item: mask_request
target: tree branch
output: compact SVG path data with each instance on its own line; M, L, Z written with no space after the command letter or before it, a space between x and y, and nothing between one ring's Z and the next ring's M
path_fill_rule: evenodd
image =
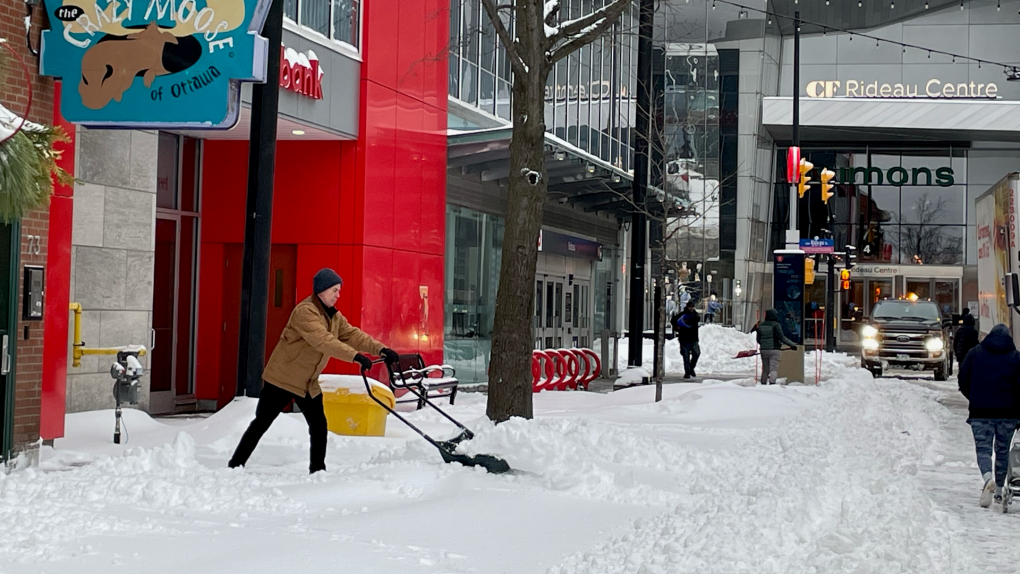
M497 8L492 0L481 0L487 14L500 40L503 44L506 50L514 73L523 78L527 77L529 71L527 65L521 57L514 42L499 16Z
M614 0L613 2L587 15L564 23L559 26L557 33L549 38L548 49L550 63L555 63L583 46L588 44L603 33L608 27L615 23L624 10L631 4L633 0Z

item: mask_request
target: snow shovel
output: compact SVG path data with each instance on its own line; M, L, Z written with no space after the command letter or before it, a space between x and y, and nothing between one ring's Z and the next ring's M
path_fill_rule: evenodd
M736 359L754 356L758 355L759 351L756 349L746 349L748 350L743 350L737 353L734 358Z
M474 434L468 429L428 399L425 392L420 392L412 385L406 385L395 380L391 372L391 383L394 387L406 389L418 397L422 403L427 404L453 423L461 430L460 435L445 441L437 441L415 426L392 408L373 394L370 383L367 377L367 370L362 369L361 373L365 383L368 395L377 403L421 436L440 451L441 456L446 463L456 462L466 466L480 466L490 473L499 474L510 472L511 468L507 462L497 457L486 454L478 454L473 456L457 453L456 449L462 441L474 439ZM382 363L383 359L378 359L372 363Z

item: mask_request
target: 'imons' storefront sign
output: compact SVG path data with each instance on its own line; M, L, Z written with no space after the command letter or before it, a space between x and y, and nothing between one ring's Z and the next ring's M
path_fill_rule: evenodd
M95 127L144 127L206 129L226 129L236 124L240 110L240 81L265 81L268 45L260 34L271 0L44 0L52 29L42 33L41 73L63 79L61 114L69 121Z

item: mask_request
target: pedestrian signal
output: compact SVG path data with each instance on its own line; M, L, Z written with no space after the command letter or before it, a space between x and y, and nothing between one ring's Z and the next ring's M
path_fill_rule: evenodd
M814 283L815 273L814 269L815 265L814 259L806 258L804 262L805 266L805 285L811 285Z
M851 272L846 269L840 270L840 274L841 290L850 290L850 284Z

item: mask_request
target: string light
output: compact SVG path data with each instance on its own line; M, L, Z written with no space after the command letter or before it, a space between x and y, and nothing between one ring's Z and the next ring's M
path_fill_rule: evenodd
M925 10L928 10L929 8L929 4L926 0L925 5Z
M740 8L737 18L750 18L750 10L767 15L768 26L773 24L773 13L766 10L744 6L735 0L722 0L724 4L728 4ZM904 55L908 47L927 52L927 58L931 60L931 55L934 50L915 45L878 38L865 34L859 35L876 41L876 48L879 48L882 41L901 46ZM994 62L989 62L990 64L1003 67L1008 75L1012 74L1011 81L1020 81L1020 67L1012 66ZM797 23L797 32L802 31L801 23L814 26L822 29L822 34L826 35L829 29L827 26L807 21ZM848 34L849 41L853 40L854 31L833 27L833 32L843 32ZM967 56L960 56L964 62L977 62L979 69L984 62ZM951 56L952 62L956 64L956 55L948 52L939 51L940 54ZM895 0L890 0L890 7L895 8ZM930 2L926 0L924 8L929 9ZM712 9L716 8L716 0L712 0ZM858 0L858 5L863 6L863 0ZM997 5L1001 7L1001 0L997 0ZM963 7L963 0L961 0L961 10ZM826 0L826 4L830 4L830 0Z
M858 6L859 8L862 7L862 1L860 0L858 2Z
M997 11L1001 11L1001 0L997 0Z
M964 5L963 0L961 0L960 5L960 9L961 11L964 10Z
M895 9L895 5L894 2L891 2L890 5L890 9Z

